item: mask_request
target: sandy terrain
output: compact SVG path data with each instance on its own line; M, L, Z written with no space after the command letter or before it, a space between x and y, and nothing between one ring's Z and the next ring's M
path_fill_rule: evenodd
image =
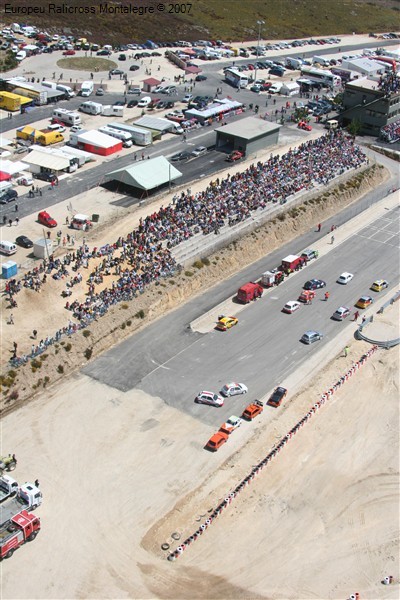
M280 454L182 557L175 563L168 562L160 547L176 530L184 538L199 527L198 518L217 505L326 390L369 347L364 343L351 341L348 359L339 356L336 346L314 356L323 371L296 395L302 373L292 375L289 398L282 409L265 411L256 423L242 425L228 445L213 457L201 449L210 429L156 399L135 391L125 394L77 374L2 421L2 450L16 452L19 462L16 474L19 480L39 478L45 499L39 513L44 527L39 538L2 564L2 598L295 598L346 598L357 590L363 598L398 598L398 584L385 587L379 581L389 574L398 579L398 349L377 352ZM395 322L399 316L397 304L390 314Z

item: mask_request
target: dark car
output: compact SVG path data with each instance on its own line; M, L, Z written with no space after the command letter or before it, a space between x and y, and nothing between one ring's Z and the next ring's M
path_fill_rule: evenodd
M95 53L97 54L95 55L100 56L108 56L112 53L107 50L101 50Z
M151 55L153 57L161 57L162 55L161 53L157 52L152 52Z
M119 61L126 61L126 55L124 54L120 54L118 58Z
M33 243L27 236L23 235L16 237L16 244L24 248L31 248L33 247Z
M322 280L316 279L311 279L304 284L303 289L308 290L313 290L322 288L326 286L326 282Z
M171 160L175 162L178 161L182 161L187 160L191 157L191 153L190 153L186 151L182 151L177 153L171 157Z
M168 104L164 101L160 101L156 103L155 108L159 109L163 109L167 108L166 104Z
M6 204L14 200L18 197L18 194L16 190L12 189L10 189L5 192L0 198L0 204Z
M277 67L273 67L269 70L269 74L278 76L282 77L284 75L284 71L281 69Z
M207 77L204 75L197 75L195 79L195 81L203 81L207 80Z
M121 101L117 101L112 105L117 106L125 106L126 103L125 100L119 100Z
M34 176L34 178L47 182L57 181L57 177L55 174L46 172L42 172L40 173L36 173L32 176Z
M124 71L120 69L114 69L110 70L110 75L124 75Z
M166 104L166 108L173 108L175 103L172 101L167 101Z
M136 71L140 69L141 68L137 65L133 64L134 65L131 65L129 70L132 71Z
M279 407L283 399L286 397L287 393L287 389L283 387L279 386L274 391L270 397L267 403L269 406L278 407Z
M127 108L131 108L136 107L139 101L137 100L130 100L127 105Z

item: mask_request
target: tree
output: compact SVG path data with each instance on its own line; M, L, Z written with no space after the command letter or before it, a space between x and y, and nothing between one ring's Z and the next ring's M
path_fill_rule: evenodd
M359 134L362 128L362 124L359 118L354 118L351 122L347 127L347 130L349 134L355 137Z

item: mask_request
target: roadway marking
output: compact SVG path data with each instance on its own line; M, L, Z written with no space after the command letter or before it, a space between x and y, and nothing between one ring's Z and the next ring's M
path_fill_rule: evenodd
M141 378L141 382L145 380L147 377L151 375L159 369L162 368L166 368L170 371L170 368L165 366L166 365L175 358L190 348L195 344L201 340L203 338L198 338L179 352L173 356L168 359L168 360L161 364L157 364L157 362L152 359L151 360L152 363L157 365L152 371L148 372L145 376Z

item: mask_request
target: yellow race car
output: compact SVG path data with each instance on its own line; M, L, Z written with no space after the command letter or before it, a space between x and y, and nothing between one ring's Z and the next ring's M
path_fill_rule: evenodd
M222 331L226 331L226 330L231 328L236 325L237 325L238 321L238 319L234 317L227 317L222 315L218 317L216 328L216 329Z
M374 281L370 288L372 290L376 292L380 292L388 287L388 282L385 280L382 279Z

